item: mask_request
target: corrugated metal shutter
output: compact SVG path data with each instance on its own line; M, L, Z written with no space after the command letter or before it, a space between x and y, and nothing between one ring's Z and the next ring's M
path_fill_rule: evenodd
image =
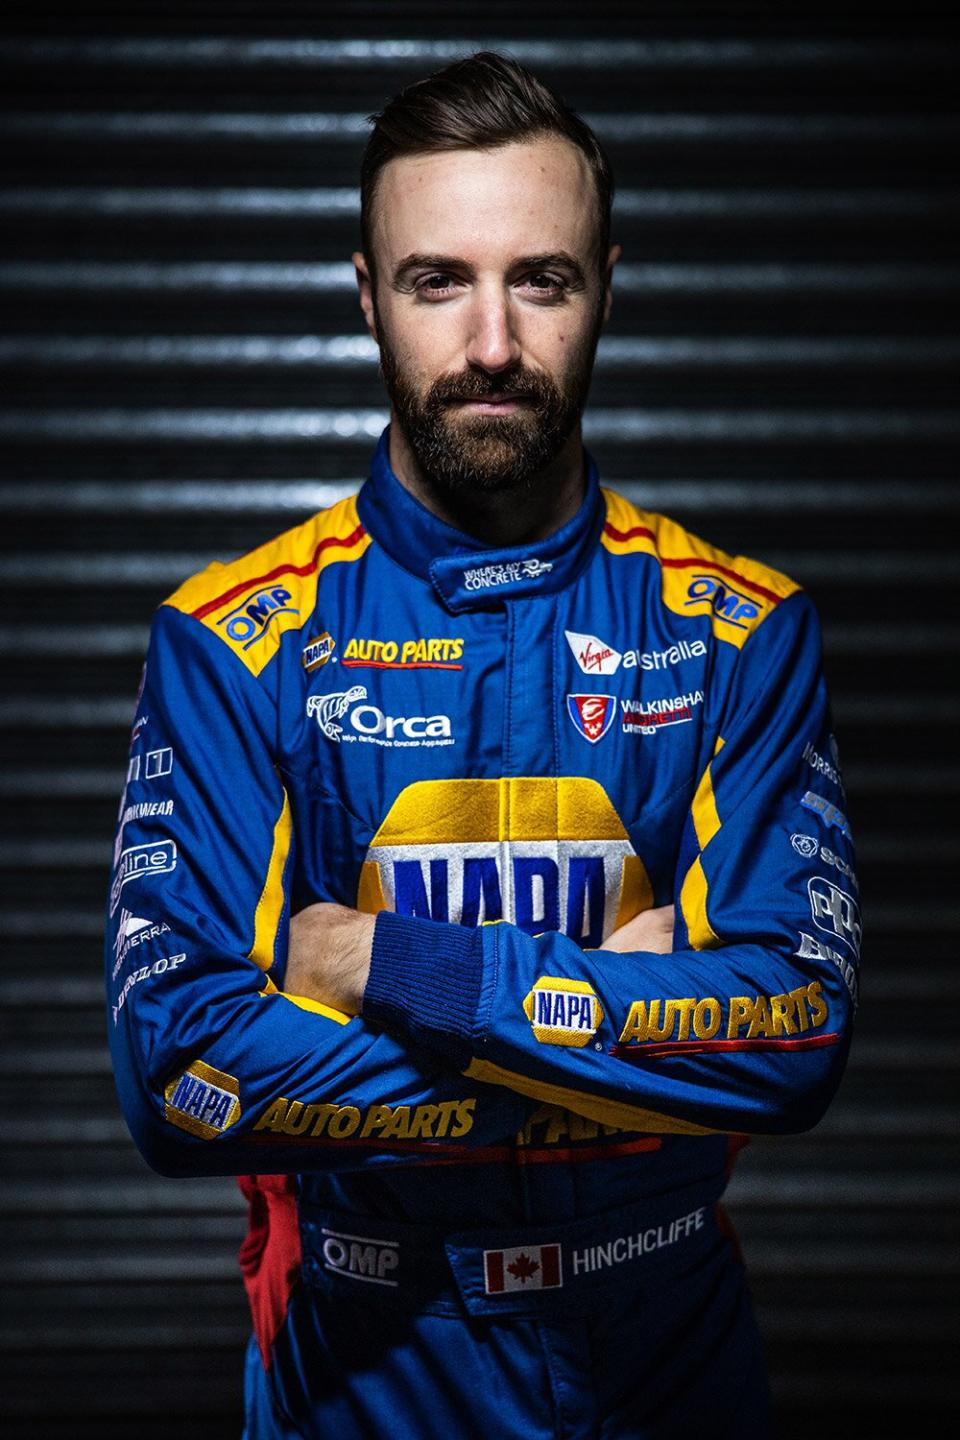
M172 5L134 34L125 7L98 7L95 19L41 6L0 42L3 89L0 394L4 695L0 717L6 819L2 835L3 1178L3 1419L7 1436L238 1435L245 1309L234 1257L244 1220L230 1181L167 1182L148 1174L117 1113L104 1037L99 942L109 843L150 610L188 572L248 547L357 486L386 413L371 345L363 338L348 258L357 234L356 178L366 115L403 83L479 45L511 51L557 84L608 144L619 179L616 234L626 245L611 328L599 358L587 435L605 478L719 543L770 561L809 585L825 616L828 666L862 862L869 955L859 1032L842 1096L815 1134L749 1147L731 1193L769 1346L784 1435L845 1433L855 1418L869 1434L918 1433L952 1400L957 1298L956 945L957 658L960 638L954 595L957 488L957 46L932 21L811 19L757 5L705 19L686 7L589 7L589 26L566 4L483 7L341 5L338 35L319 24L315 5Z

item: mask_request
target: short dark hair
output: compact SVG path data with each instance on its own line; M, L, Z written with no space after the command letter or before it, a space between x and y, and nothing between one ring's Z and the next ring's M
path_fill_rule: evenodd
M560 99L558 95L518 62L494 52L483 51L451 64L400 91L378 114L369 117L373 127L361 164L361 243L368 265L372 266L372 213L380 171L392 160L407 155L463 149L492 149L517 141L552 134L566 138L584 154L594 179L597 209L596 259L603 276L609 245L614 180L609 160L590 127Z

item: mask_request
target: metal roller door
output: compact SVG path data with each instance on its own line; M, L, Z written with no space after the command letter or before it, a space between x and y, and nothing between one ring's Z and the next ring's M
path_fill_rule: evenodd
M348 256L358 241L357 173L367 114L404 83L480 46L508 51L547 77L596 126L618 174L614 235L625 244L610 329L600 349L586 436L607 480L723 546L762 558L806 583L821 609L867 920L859 1029L841 1096L815 1133L749 1146L730 1193L767 1341L784 1436L922 1433L952 1401L957 1291L957 832L958 612L956 600L958 289L957 44L932 18L813 18L792 7L641 6L340 4L274 4L36 7L9 18L1 40L0 361L3 826L0 848L3 1283L1 1416L7 1437L237 1437L246 1310L235 1259L245 1217L231 1182L155 1178L134 1152L116 1106L105 1039L100 945L110 843L145 635L152 608L189 572L248 548L357 487L386 414L374 349L363 333Z

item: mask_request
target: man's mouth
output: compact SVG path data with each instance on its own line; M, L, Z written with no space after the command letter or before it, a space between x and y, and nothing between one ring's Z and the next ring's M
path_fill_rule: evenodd
M459 400L454 403L475 413L502 414L509 413L528 403L526 397L506 394Z

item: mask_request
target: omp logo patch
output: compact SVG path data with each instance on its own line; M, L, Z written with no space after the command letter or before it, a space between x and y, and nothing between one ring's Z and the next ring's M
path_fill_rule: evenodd
M232 608L216 622L216 627L232 642L245 650L263 638L271 624L282 614L298 615L299 611L292 603L292 593L281 584L251 590Z
M744 630L768 608L759 598L744 594L733 588L728 582L709 574L699 574L694 576L688 584L686 606L692 606L706 602L718 620Z
M582 1048L592 1039L604 1018L604 1012L599 1000L588 982L559 977L541 976L524 999L523 1008L532 1026L534 1037L541 1043Z
M403 789L370 844L359 880L357 907L370 914L384 909L469 926L497 920L507 920L532 935L546 931L562 932L585 947L596 948L619 924L653 903L650 881L610 800L599 783L584 777L520 777L496 780L467 779L420 781Z
M321 1231L324 1238L321 1247L322 1264L325 1269L349 1279L396 1287L399 1282L392 1276L400 1264L400 1243L395 1241L336 1232L324 1227Z
M239 1083L236 1078L218 1070L196 1059L186 1070L172 1079L165 1088L165 1120L202 1139L215 1139L236 1123L240 1116Z

